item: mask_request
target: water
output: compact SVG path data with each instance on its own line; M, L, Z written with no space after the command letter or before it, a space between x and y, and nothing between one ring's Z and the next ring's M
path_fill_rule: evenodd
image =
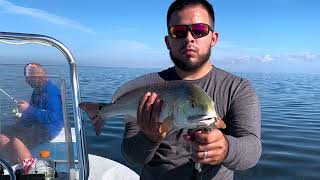
M257 166L247 171L240 173L241 175L238 179L320 179L320 138L320 75L292 74L244 74L244 76L251 80L254 84L261 102L262 118L262 132L263 154Z
M262 136L263 152L261 158L256 166L248 170L240 172L236 172L236 179L269 179L320 179L320 75L296 74L269 74L235 73L248 79L253 83L261 102L262 118ZM110 102L111 97L115 90L125 82L145 73L156 71L152 69L103 68L87 67L79 67L80 86L82 101L86 100L102 102ZM106 157L127 165L121 154L120 146L123 135L123 122L119 116L110 120L104 128L100 136L96 136L94 131L88 119L85 119L85 124L87 139L89 153ZM8 71L14 75L21 73L20 67L13 70ZM68 107L70 116L72 116L72 107L69 102ZM1 70L0 75L4 73ZM10 69L14 69L12 65Z

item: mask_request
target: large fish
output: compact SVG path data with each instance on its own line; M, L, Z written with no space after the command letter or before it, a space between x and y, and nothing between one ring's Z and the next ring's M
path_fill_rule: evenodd
M208 95L198 86L185 81L170 81L161 83L151 84L131 90L121 95L111 103L82 102L78 105L86 112L91 119L97 135L101 134L101 129L105 120L106 120L113 116L120 115L128 115L136 118L139 101L146 92L156 92L162 101L161 111L159 121L161 123L159 131L162 132L166 132L179 129L202 129L210 127L213 128L226 128L224 122L217 117L214 103Z

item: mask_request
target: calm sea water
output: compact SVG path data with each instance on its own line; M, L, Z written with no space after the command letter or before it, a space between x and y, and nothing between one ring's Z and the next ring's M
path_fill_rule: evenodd
M316 179L320 179L320 75L296 74L275 74L241 73L234 73L250 80L253 84L260 99L262 114L262 136L263 152L261 158L256 166L248 170L240 172L236 172L236 179ZM87 100L102 102L110 102L112 95L118 87L127 81L146 73L156 71L152 69L103 68L87 67L79 67L80 87L83 102ZM100 136L96 136L90 123L86 116L84 116L89 153L106 157L127 165L121 154L120 148L123 135L123 130L124 126L120 117L114 118L107 122ZM21 73L21 66L0 66L0 74L2 78L10 79ZM69 102L68 107L70 116L72 116L72 108ZM58 67L49 67L52 69L62 69ZM3 68L11 69L4 72Z

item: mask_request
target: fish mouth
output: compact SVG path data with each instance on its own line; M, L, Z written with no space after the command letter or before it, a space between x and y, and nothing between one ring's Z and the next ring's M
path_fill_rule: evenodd
M209 115L201 115L191 116L188 118L188 122L194 124L196 124L196 129L203 129L208 127L211 126L211 125L216 123L216 116L215 114L211 114Z
M215 118L217 118L213 115L194 115L196 116L192 116L188 117L188 122L193 123L202 124L206 122L211 122L215 121Z

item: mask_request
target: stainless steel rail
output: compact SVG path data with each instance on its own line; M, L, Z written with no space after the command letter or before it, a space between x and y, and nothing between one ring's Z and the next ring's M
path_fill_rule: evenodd
M80 180L87 180L89 176L89 166L88 155L86 146L85 133L81 116L81 112L78 105L80 101L80 94L79 81L77 71L76 63L71 53L62 43L55 39L51 37L42 35L34 34L17 33L5 32L0 32L0 42L11 44L39 44L54 47L61 51L67 60L69 64L70 72L70 79L72 88L73 102L73 106L74 118L76 133L77 144L78 160Z
M10 176L10 179L12 180L16 180L16 177L14 172L12 168L7 162L6 160L0 157L0 164L4 166L7 170Z

